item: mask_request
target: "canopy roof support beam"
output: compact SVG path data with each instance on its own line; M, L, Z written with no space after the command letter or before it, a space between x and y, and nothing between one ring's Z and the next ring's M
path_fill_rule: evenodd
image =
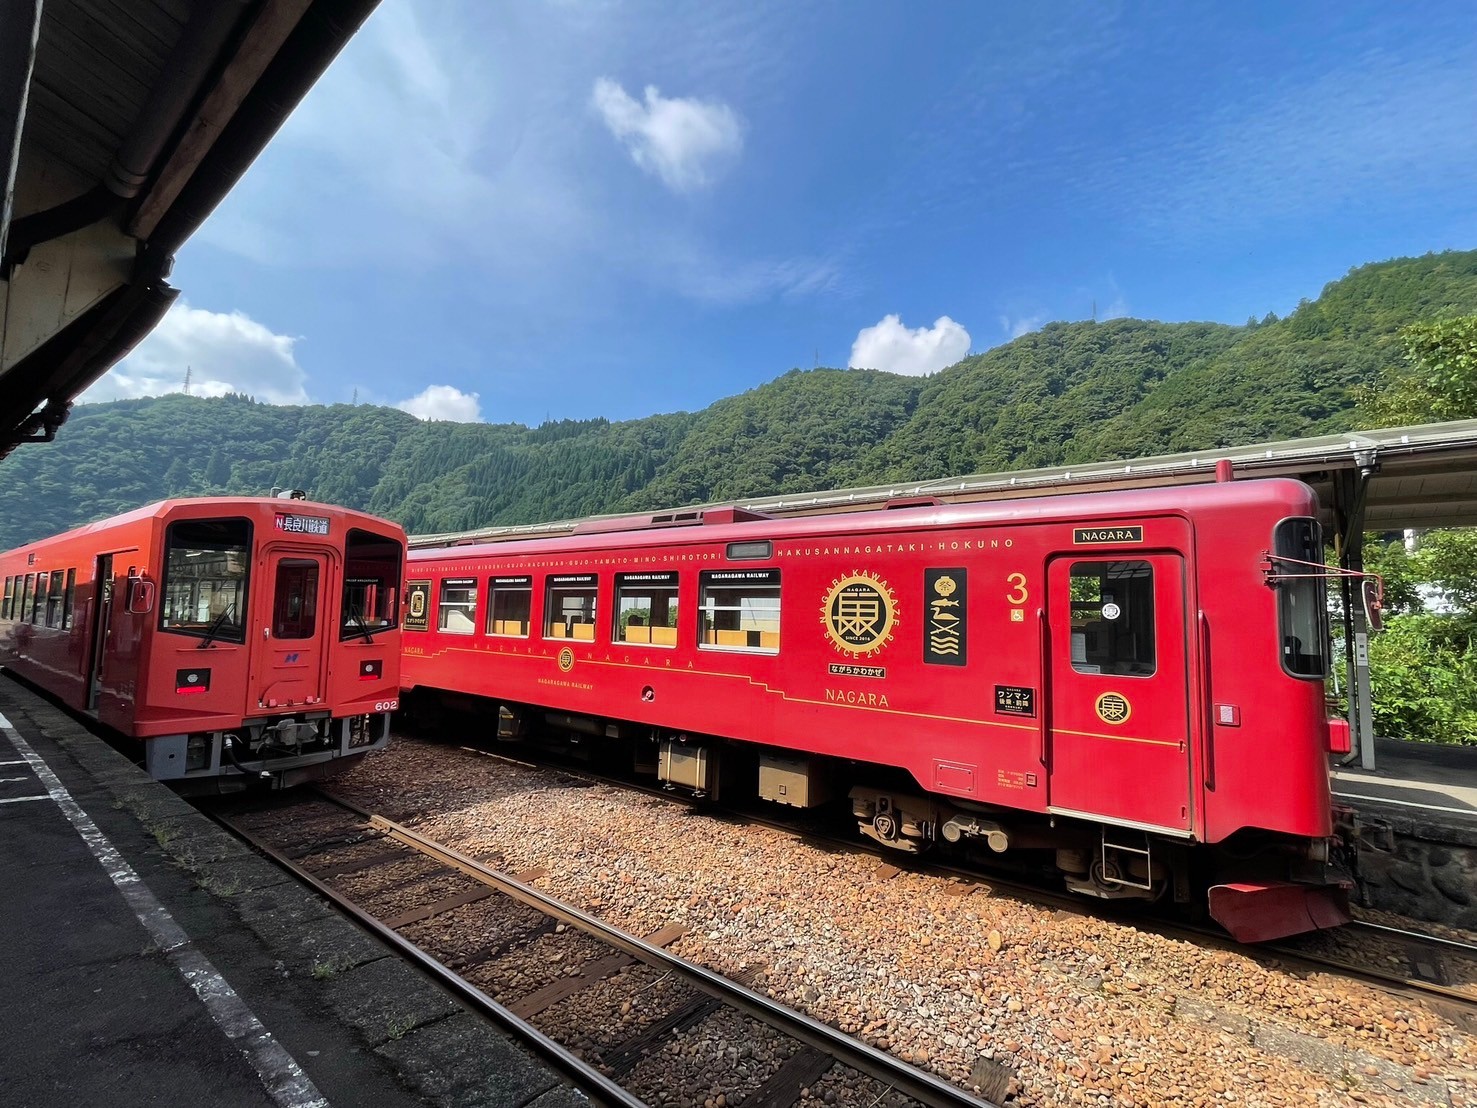
M1364 770L1375 769L1375 751L1369 659L1369 631L1359 578L1340 575L1348 697L1348 718L1353 740L1353 753L1349 761L1356 759ZM1340 568L1358 573L1363 571L1363 540L1370 481L1378 470L1376 451L1367 451L1358 456L1358 468L1339 471L1333 474L1333 506L1337 531Z
M39 35L43 0L0 0L0 26L7 30L0 38L0 257L4 256L12 212L16 177L31 80Z

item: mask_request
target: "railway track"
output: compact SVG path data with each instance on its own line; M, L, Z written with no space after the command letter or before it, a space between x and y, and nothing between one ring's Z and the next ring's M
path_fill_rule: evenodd
M508 1029L599 1105L676 1104L682 1095L716 1107L787 1108L809 1095L837 1108L994 1108L989 1088L977 1096L667 951L684 930L675 925L638 939L531 887L540 870L511 877L398 824L322 791L259 807L213 813L226 827L321 893L400 953L455 991L466 1004Z
M1035 883L912 855L900 855L859 836L841 837L757 813L702 804L659 788L558 763L524 760L466 745L464 751L529 767L544 769L657 798L700 811L716 812L789 835L813 844L865 853L902 870L981 884L1042 906L1083 915L1093 914L1179 938L1217 945L1266 962L1273 960L1356 979L1407 999L1421 1002L1470 1032L1477 1033L1477 945L1420 931L1356 920L1334 931L1312 933L1286 940L1253 945L1237 943L1219 929L1155 917L1144 912L1112 911L1084 899Z

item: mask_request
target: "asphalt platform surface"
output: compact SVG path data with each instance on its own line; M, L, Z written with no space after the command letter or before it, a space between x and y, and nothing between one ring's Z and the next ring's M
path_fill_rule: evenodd
M0 674L0 1051L0 1099L9 1108L96 1104L117 1108L147 1105L202 1105L303 1108L326 1104L396 1108L421 1104L549 1108L574 1108L589 1102L539 1061L308 890L244 846L52 704L7 674Z

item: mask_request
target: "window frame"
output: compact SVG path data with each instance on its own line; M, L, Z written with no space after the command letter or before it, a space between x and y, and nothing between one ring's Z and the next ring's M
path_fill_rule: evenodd
M1083 557L1070 560L1067 567L1069 632L1068 639L1068 663L1075 673L1087 676L1099 676L1130 679L1151 679L1160 673L1159 656L1158 567L1147 557ZM1102 573L1080 573L1081 579L1098 581L1098 599L1090 602L1099 614L1106 604L1118 602L1102 600L1103 594L1113 579L1108 575L1114 567L1141 567L1145 572L1118 578L1128 582L1146 578L1147 587L1143 594L1148 602L1147 618L1142 617L1142 601L1134 600L1131 608L1124 612L1123 627L1127 634L1141 638L1145 621L1149 632L1149 662L1142 661L1141 642L1131 661L1114 655L1111 660L1112 668L1086 661L1086 620L1083 626L1084 657L1080 664L1075 654L1076 637L1079 633L1075 622L1077 609L1088 604L1072 599L1072 588L1082 567L1101 567ZM1105 621L1101 618L1092 622L1111 625L1116 639L1119 632L1116 619ZM1147 672L1123 668L1129 666L1149 666Z
M478 631L477 614L479 590L477 576L463 577L445 577L438 580L436 629L438 633L465 636L475 635ZM461 612L467 624L462 628L447 627L447 617L454 612ZM469 600L448 600L448 590L471 595Z
M487 578L487 590L488 600L483 631L486 636L499 638L528 639L532 634L534 608L533 579L531 575L492 575ZM526 601L523 617L520 621L523 630L517 633L496 629L499 623L506 624L511 621L505 617L499 620L499 597L521 593Z
M1272 581L1277 599L1277 644L1279 663L1284 673L1298 680L1324 682L1332 672L1326 571L1320 573L1314 565L1294 565L1286 576ZM1273 527L1272 548L1274 555L1323 565L1322 527L1314 517L1294 516L1282 519ZM1319 655L1297 655L1322 658L1319 672L1301 672L1289 666L1288 640L1302 641L1297 635L1289 633L1289 627L1298 616L1293 610L1300 596L1312 610L1317 626L1312 630L1320 648ZM1298 545L1297 550L1289 553L1282 541L1285 529L1292 525L1300 525L1306 529L1306 540Z
M34 626L44 625L45 599L49 585L50 571L38 571L35 576L30 609L27 621Z
M65 571L58 569L51 571L45 602L45 627L59 630L62 626L62 615L65 598Z
M614 578L611 632L611 643L624 646L632 645L671 649L677 648L681 628L680 577L677 570L665 571L637 571L616 574ZM666 608L668 621L659 625L651 621L650 612L652 605L648 605L648 617L644 626L648 633L645 639L627 637L631 624L621 625L626 610L621 605L627 595L654 599L658 591L671 594ZM656 630L671 631L670 635L662 635L663 641L657 641Z
M205 639L208 634L212 643L246 644L255 564L255 528L250 518L236 516L178 518L170 521L164 530L162 546L162 568L158 594L158 614L155 620L155 628L162 633ZM176 528L204 524L233 524L244 528L245 542L240 548L243 554L243 571L240 577L240 596L238 620L234 622L223 622L212 631L213 620L200 627L169 626L164 622L170 610L169 602L171 551L176 545L174 538ZM275 594L273 600L273 617L275 613Z
M0 619L9 619L12 606L15 575L7 575L4 584L3 598L0 598Z
M66 573L62 623L62 629L71 631L75 622L75 593L77 568L69 568Z
M543 638L556 641L593 643L599 620L599 578L596 573L583 574L550 574L545 577L543 622ZM577 622L568 614L564 614L558 624L562 633L554 633L556 612L564 612L562 605L555 606L555 593L574 595L589 593L590 600L588 618ZM577 628L589 627L588 635L578 633Z
M344 543L344 571L338 611L338 634L340 643L362 637L372 641L375 635L396 629L402 622L402 579L404 572L404 544L399 540L374 531L352 527L347 530ZM351 613L351 599L356 588L362 588L367 602L373 586L373 604L366 603L356 619ZM372 576L376 568L389 568L389 575L384 577ZM383 555L393 548L395 556L388 560Z
M782 572L777 566L744 570L726 569L703 570L699 572L696 624L698 649L703 650L776 656L781 652L783 620ZM746 610L742 603L719 606L708 604L710 588L716 587L728 591L736 591L746 584L763 587L763 591L749 596L772 595L775 602L773 610L774 631L757 630L751 631L742 626ZM738 628L725 628L714 625L711 629L715 641L707 642L709 631L707 624L709 612L738 612ZM717 641L720 634L741 634L745 636L745 643ZM750 635L760 635L759 641L752 644L747 640ZM764 642L765 635L773 636L773 642Z

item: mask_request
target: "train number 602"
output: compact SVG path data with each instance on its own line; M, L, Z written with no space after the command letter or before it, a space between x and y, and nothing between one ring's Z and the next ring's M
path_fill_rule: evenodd
M398 700L385 700L374 703L374 712L388 712L398 710Z

